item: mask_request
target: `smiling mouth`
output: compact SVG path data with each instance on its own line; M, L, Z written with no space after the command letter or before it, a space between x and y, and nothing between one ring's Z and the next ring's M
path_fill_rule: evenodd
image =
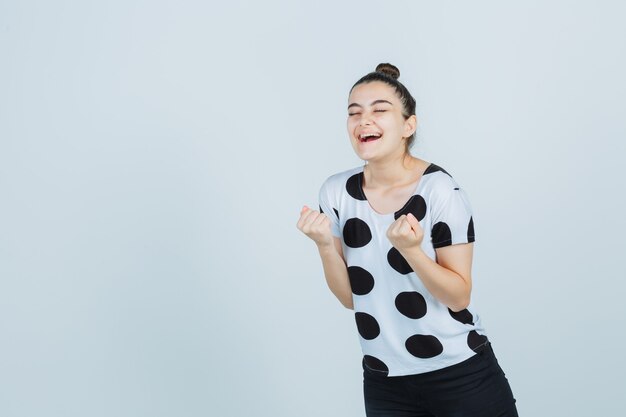
M378 134L364 134L366 135L362 135L358 138L361 143L370 142L380 139L382 135Z

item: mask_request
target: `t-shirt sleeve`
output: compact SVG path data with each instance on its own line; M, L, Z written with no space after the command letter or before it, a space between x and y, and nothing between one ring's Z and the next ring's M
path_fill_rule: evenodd
M472 211L468 196L465 191L453 182L449 186L445 186L432 201L432 219L431 240L434 248L438 248L461 243L469 243L475 241L475 236Z
M331 233L336 237L341 237L337 206L337 194L333 186L333 182L329 177L322 185L319 191L318 201L320 211L328 216L331 222Z

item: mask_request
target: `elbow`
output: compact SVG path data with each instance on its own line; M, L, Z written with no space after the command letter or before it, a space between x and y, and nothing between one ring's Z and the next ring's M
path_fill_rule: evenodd
M456 313L466 309L469 306L470 302L470 297L468 296L449 306L450 310Z
M354 308L353 304L352 299L348 299L350 300L342 300L341 302L342 304L346 309L353 310Z
M472 287L470 282L472 281L464 280L467 284L457 298L452 304L448 306L452 312L458 312L464 310L469 307L471 300L471 291Z

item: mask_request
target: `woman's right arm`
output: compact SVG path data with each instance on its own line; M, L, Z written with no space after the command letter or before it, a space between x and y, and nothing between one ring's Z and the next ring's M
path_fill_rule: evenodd
M333 236L333 245L327 244L318 244L318 249L322 262L325 276L328 286L331 291L337 298L341 302L343 306L349 309L353 309L352 292L346 265L343 256L341 242L339 238Z
M345 308L353 309L352 294L347 268L343 255L342 247L340 238L334 236L331 232L330 220L327 215L316 210L312 210L305 205L301 211L297 227L316 243L322 261L325 277L329 288Z

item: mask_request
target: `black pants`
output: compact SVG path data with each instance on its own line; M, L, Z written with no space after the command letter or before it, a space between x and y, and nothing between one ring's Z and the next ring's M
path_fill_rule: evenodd
M441 369L420 374L388 377L369 370L364 366L363 375L363 383L366 417L518 417L514 398L508 381L498 363L490 343L487 343L478 353L463 362Z

